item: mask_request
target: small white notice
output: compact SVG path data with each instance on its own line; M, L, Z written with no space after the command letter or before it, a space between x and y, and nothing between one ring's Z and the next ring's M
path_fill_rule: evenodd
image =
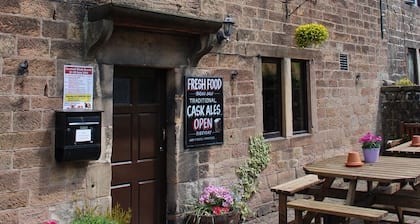
M76 129L75 143L76 142L84 142L91 141L91 129Z

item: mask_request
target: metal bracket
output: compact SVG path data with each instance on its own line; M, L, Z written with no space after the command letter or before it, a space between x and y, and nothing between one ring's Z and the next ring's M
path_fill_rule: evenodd
M285 0L283 3L285 4L286 18L287 19L293 14L304 4L309 1L309 2L313 2L311 3L315 4L317 3L317 0L305 0L302 2L294 9L289 12L288 5L290 0Z

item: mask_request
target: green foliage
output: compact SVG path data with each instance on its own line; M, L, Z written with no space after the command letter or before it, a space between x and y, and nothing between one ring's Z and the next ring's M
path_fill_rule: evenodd
M107 210L107 212L101 212L98 206L92 206L88 203L84 203L84 205L82 208L76 207L75 215L75 219L70 224L129 224L131 221L131 210L126 211L121 208L118 204L111 210Z
M319 45L323 42L328 39L329 35L329 33L326 27L320 24L312 23L308 24L305 24L300 26L296 28L295 33L295 40L298 47L303 48L307 47L311 45Z
M250 138L249 155L250 157L245 164L239 167L236 171L236 173L240 180L239 185L236 191L241 195L241 199L236 205L239 209L243 218L245 218L251 214L251 211L248 207L246 202L249 200L256 191L258 184L257 178L261 173L267 166L270 160L270 145L264 141L263 135L258 135Z
M405 77L406 78L403 78L399 80L394 84L397 86L411 86L415 85L411 80Z

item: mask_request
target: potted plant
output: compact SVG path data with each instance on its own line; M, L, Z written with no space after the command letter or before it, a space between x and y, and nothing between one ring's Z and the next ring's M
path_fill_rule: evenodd
M236 224L240 222L240 213L237 211L235 201L232 193L226 188L222 186L217 186L211 185L206 187L205 187L197 203L194 207L192 212L187 215L186 223L189 224Z
M319 45L329 38L329 33L326 27L321 24L313 23L308 23L310 24L305 24L297 27L295 31L295 40L298 47L303 48L307 47L311 45L315 45L315 46Z
M378 135L374 135L369 132L368 131L365 135L360 138L359 139L359 143L362 143L362 147L364 158L365 163L370 163L377 162L379 158L380 149L380 145L382 140L382 137Z

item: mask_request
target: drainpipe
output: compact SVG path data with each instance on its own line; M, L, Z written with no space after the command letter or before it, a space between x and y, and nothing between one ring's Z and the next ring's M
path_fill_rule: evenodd
M384 19L385 13L383 11L383 3L382 1L384 0L380 0L380 22L381 28L380 26L381 32L381 38L384 39Z

